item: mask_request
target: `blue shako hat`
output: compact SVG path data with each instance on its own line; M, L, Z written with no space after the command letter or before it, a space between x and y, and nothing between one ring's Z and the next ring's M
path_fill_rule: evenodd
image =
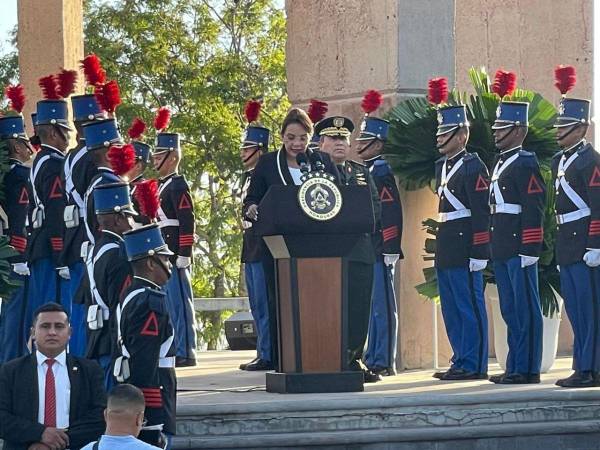
M437 113L438 125L437 136L443 135L462 127L467 127L470 125L468 121L466 107L465 105L450 105L439 108Z
M110 214L121 213L138 216L137 215L132 204L130 192L128 183L116 183L98 184L93 190L94 205L96 214Z
M64 100L56 100L41 100L37 102L37 107L36 111L37 115L36 120L36 125L56 125L66 129L71 130L71 128L68 123L69 114L68 113L68 103Z
M161 255L170 256L174 255L169 249L164 240L158 224L153 223L124 233L123 236L128 260L132 261L156 255Z
M369 116L365 116L361 125L360 136L355 140L359 141L363 141L377 139L384 141L387 140L388 133L389 129L389 121L376 117Z
M31 115L32 125L35 126L37 125L37 112L32 112Z
M241 141L242 141L240 148L247 148L257 146L264 152L268 151L269 142L270 136L270 130L264 127L252 125L247 126L242 135Z
M152 149L150 145L140 141L133 141L131 142L134 147L137 161L142 161L143 165L147 165L150 163L152 154Z
M515 126L529 126L528 119L528 114L529 102L501 101L498 106L496 113L496 120L491 129L502 129Z
M86 122L105 118L105 114L104 112L98 103L94 94L87 94L83 95L79 95L71 96L71 101L73 112L74 122Z
M0 139L17 139L29 140L29 139L25 131L25 126L23 116L19 115L13 115L9 116L0 117Z
M156 143L155 147L154 154L158 154L171 151L180 151L180 139L179 134L175 133L170 133L162 132L157 134L156 139Z
M89 122L83 125L83 131L87 150L107 149L114 144L122 144L123 142L118 130L117 124L115 119L106 119Z
M562 98L558 110L558 114L554 127L562 127L571 126L577 124L584 124L589 125L591 122L590 112L591 106L591 100L570 98Z

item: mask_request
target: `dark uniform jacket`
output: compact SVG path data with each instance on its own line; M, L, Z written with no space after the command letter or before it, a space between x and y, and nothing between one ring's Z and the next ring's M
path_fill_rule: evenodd
M457 210L448 199L446 194L441 190L443 165L446 164L446 188L465 208L470 210L471 216L439 223L436 242L436 267L441 269L468 266L470 258L485 260L490 258L490 235L489 231L490 219L488 199L489 195L489 175L486 167L477 154L463 152L451 159L444 157L436 161L436 191L440 197L438 213L452 213ZM449 177L456 164L461 164L459 168Z
M171 259L174 264L178 256L191 257L194 240L195 226L195 219L193 203L190 194L190 189L188 184L183 175L174 173L159 180L160 205L159 214L159 223L163 237L170 250L175 254Z
M115 354L116 321L115 317L116 309L122 296L131 283L132 279L132 273L130 263L128 262L122 238L113 232L102 230L92 252L93 283L96 289L91 294L92 303L100 305L98 301L98 296L109 310L109 319L105 321L102 328L98 330L88 330L88 339L86 353L86 357L96 359L102 356Z
M31 215L34 220L36 210L43 210L43 222L39 228L34 228L32 223L32 231L29 252L29 263L44 258L52 258L55 267L60 267L60 256L63 249L63 238L64 228L63 213L66 204L62 179L62 168L64 156L59 150L46 145L42 145L34 160L30 175L33 196L30 200Z
M379 158L369 163L370 171L376 186L381 206L381 233L375 235L374 240L375 252L380 260L384 254L398 254L402 259L401 241L403 224L402 209L399 192L392 170L388 163L383 158Z
M260 262L262 259L264 254L267 250L263 239L259 236L254 235L252 228L252 222L248 220L243 219L242 224L244 229L243 234L241 261L245 263L250 262ZM247 195L254 169L244 172L241 183L242 187L242 204Z
M140 290L125 306L122 312L120 321L122 342L130 355L129 361L130 377L126 382L132 384L141 389L144 395L146 404L145 416L148 421L148 425L164 424L163 432L175 434L176 402L176 381L174 368L159 368L159 360L162 346L168 346L165 357L175 357L176 351L173 342L174 331L166 307L166 295L155 283L135 276L132 283L124 294L124 301L132 292Z
M26 252L28 237L28 231L26 226L29 207L29 199L32 197L29 180L30 174L30 169L17 160L9 159L10 169L3 178L3 185L4 199L1 205L8 217L8 228L5 233L8 236L10 245L14 247L20 254L10 258L8 262L15 263L27 261Z
M145 225L150 224L150 220L146 215L141 214L140 207L135 194L138 186L141 182L146 181L143 176L143 174L139 174L141 175L130 181L130 188L131 186L130 193L132 202L134 209L139 215L134 217L133 218L138 227Z
M69 266L77 262L81 261L81 249L83 242L88 240L85 227L85 219L84 221L85 209L84 200L87 189L93 177L96 173L96 168L91 159L91 155L85 147L85 141L81 140L76 148L70 151L65 158L63 166L62 174L66 197L66 208L75 207L79 217L79 225L69 227L65 222L64 243L64 247L61 256L60 266Z
M567 152L562 151L553 156L552 167L553 180L557 180L560 159L565 155L565 164L572 155L577 154L564 172L565 180L587 206L590 210L590 214L577 220L561 224L560 216L575 211L579 209L569 197L560 183L556 189L555 209L558 216L556 243L556 256L558 264L570 264L582 261L583 255L590 249L600 249L600 156L591 145L584 142Z
M93 244L99 232L93 197L93 190L95 186L105 184L121 182L124 181L118 176L117 176L111 168L103 167L97 167L95 173L92 177L84 197L84 201L86 210L85 218L86 226L86 232L88 240Z
M539 165L534 153L522 150L521 147L499 154L497 163L500 170L515 154L519 154L500 175L497 181L498 186L505 203L520 206L520 214L494 213L495 207L499 202L494 191L494 182L495 176L493 172L490 186L490 200L492 216L491 223L491 251L493 260L505 260L519 255L534 256L539 256L542 250L543 238L543 219L545 204L545 184L541 176Z
M40 441L45 428L43 424L38 423L38 383L36 354L34 353L9 361L0 367L0 438L4 439L4 450L25 450L32 444ZM69 449L76 450L95 440L104 432L105 426L103 411L106 406L106 394L104 390L104 373L96 362L67 355L67 363L70 387L69 429L67 433L70 441Z

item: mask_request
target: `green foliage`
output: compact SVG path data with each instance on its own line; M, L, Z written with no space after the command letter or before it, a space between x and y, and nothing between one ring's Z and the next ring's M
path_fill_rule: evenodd
M9 299L13 289L22 285L19 281L11 278L12 267L8 260L11 256L16 256L18 253L13 247L9 245L9 238L6 236L0 236L0 297L3 301Z
M18 82L19 75L18 54L16 49L17 41L17 29L16 27L9 33L9 39L5 42L0 42L0 88L3 88L8 85Z
M235 296L240 294L240 256L242 238L239 201L241 166L238 149L244 124L243 109L245 102L252 97L263 101L262 124L276 131L289 105L286 92L285 63L285 16L274 0L161 0L107 2L98 0L88 0L85 4L85 52L95 52L101 58L109 77L119 81L123 103L118 110L118 119L122 130L126 130L135 116L141 116L148 124L152 124L154 109L168 104L174 112L169 131L181 133L184 156L181 169L191 185L200 240L195 247L195 261L193 273L193 289L196 297L212 297ZM207 313L202 315L201 320L218 327L223 317ZM205 339L214 347L216 335L207 324ZM149 131L147 141L154 136Z

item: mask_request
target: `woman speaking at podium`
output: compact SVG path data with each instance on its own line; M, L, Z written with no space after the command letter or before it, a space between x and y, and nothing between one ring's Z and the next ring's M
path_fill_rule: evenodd
M294 108L289 111L284 120L281 129L282 147L277 152L267 153L261 156L254 171L247 194L243 204L243 214L248 220L257 221L259 214L259 204L271 185L300 185L302 172L298 160L298 155L305 155L305 160L323 164L323 170L339 180L339 174L335 165L327 154L319 151L309 151L313 154L308 154L307 149L313 133L313 125L309 117L303 109ZM268 291L269 313L269 324L273 353L271 361L277 366L278 357L275 283L274 261L269 251L266 250L263 256L263 263ZM307 163L307 170L315 170L311 165Z

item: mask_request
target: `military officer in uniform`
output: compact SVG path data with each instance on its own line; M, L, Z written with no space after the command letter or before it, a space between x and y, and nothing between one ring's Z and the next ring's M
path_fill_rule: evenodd
M381 205L381 233L374 234L374 243L376 258L374 269L374 280L371 315L369 329L367 350L364 359L367 366L371 371L384 375L395 375L395 361L397 346L398 320L394 284L395 263L402 257L401 245L402 225L402 210L399 193L391 168L382 155L389 128L389 122L376 116L366 115L361 126L361 132L356 140L358 145L357 151L359 156L367 165L376 185Z
M363 370L365 382L375 382L381 380L381 375L361 366L361 361L368 332L374 269L375 255L371 235L366 234L357 243L350 255L346 257L348 264L349 293L348 306L348 369L353 370ZM380 233L381 206L377 188L368 168L364 164L348 159L350 150L350 136L354 129L354 125L350 118L334 116L320 120L315 126L315 134L319 136L320 150L328 154L336 165L340 175L341 184L366 186L370 188L372 199L372 210L367 213L375 215L376 229Z
M194 241L195 225L194 209L189 186L183 175L178 174L178 168L182 157L179 139L179 135L175 133L159 132L156 138L156 144L153 156L154 166L160 175L159 184L160 203L159 216L159 224L165 240L173 254L171 261L174 266L171 277L165 287L167 294L167 305L175 330L178 366L196 366L196 325L190 275L192 260L192 249Z
M123 294L131 282L132 273L125 251L122 235L131 229L129 218L136 215L131 200L128 183L103 183L95 187L93 191L95 211L99 225L99 234L91 255L91 263L87 265L92 297L92 302L88 309L87 320L89 335L86 357L97 361L105 371L105 387L108 392L113 384L111 361L114 353L114 319L117 306Z
M469 136L469 126L465 105L441 107L438 112L437 148L444 156L436 162L436 191L439 197L437 243L435 264L445 327L453 352L450 370L435 373L434 377L445 380L487 379L488 344L487 337L487 318L483 291L484 285L482 272L489 259L489 206L488 201L489 175L486 167L477 154L467 152L466 147Z
M600 264L600 156L585 139L590 122L590 100L563 97L559 107L559 114L556 121L558 145L563 149L555 155L552 161L552 170L556 193L555 207L557 224L556 247L556 256L560 269L561 291L564 298L566 310L574 332L573 359L574 372L571 376L557 381L557 385L570 388L598 386L600 367L600 335L597 330L600 325L600 276L597 268Z
M257 356L252 362L240 364L240 369L249 371L264 370L271 370L275 368L272 359L272 345L269 324L268 292L263 265L264 253L268 252L262 238L253 234L252 222L243 218L242 225L244 229L242 247L241 262L244 263L245 279L251 311L256 326L257 342ZM240 154L244 170L242 178L242 203L247 194L255 167L261 155L268 151L270 134L270 130L257 125L249 124L245 129L240 150Z
M134 208L138 215L134 217L134 227L150 224L150 219L140 213L139 206L135 197L135 193L138 185L142 182L145 181L144 172L148 166L152 161L152 147L148 144L137 140L132 142L135 150L136 158L136 162L132 170L127 174L127 178L130 180L131 192Z
M542 249L543 239L543 217L545 201L545 186L535 154L524 150L522 146L528 130L528 102L500 101L496 120L493 126L495 143L500 153L494 168L490 185L491 233L491 250L502 315L507 327L509 349L505 374L491 376L489 381L502 384L516 384L539 383L542 352L542 329L543 325L538 286L537 262Z
M114 374L118 381L133 384L143 392L146 404L145 415L147 423L140 434L140 439L156 446L160 440L161 432L171 435L175 435L176 407L176 391L174 330L168 313L166 294L162 289L170 277L171 268L170 259L173 254L163 239L158 224L150 224L123 234L127 256L132 265L133 273L132 283L124 294L123 299L117 309L118 356L115 362Z
M71 129L68 123L68 110L66 101L61 99L40 100L37 104L37 115L36 130L41 142L41 149L36 155L31 168L30 177L33 198L30 198L30 209L32 234L28 250L31 275L29 286L27 311L24 324L26 332L30 329L33 312L40 306L51 301L60 302L67 298L70 292L68 280L69 274L68 267L60 265L60 258L63 247L64 222L63 217L66 202L62 177L62 169Z
M85 263L81 256L82 247L87 238L84 221L85 212L83 199L89 183L95 172L95 166L91 161L85 145L85 140L82 127L86 123L104 118L104 114L93 94L84 94L70 97L74 119L74 124L77 134L77 145L68 152L64 160L63 171L63 182L66 199L66 205L63 216L65 225L64 242L60 265L69 268L69 287L72 304L69 312L72 330L72 334L69 345L69 351L76 356L84 356L86 346L86 327L85 307L80 288L85 272Z
M7 260L12 266L11 279L18 280L22 285L16 288L6 301L0 300L2 304L0 310L0 364L25 354L25 331L23 327L29 279L29 271L26 252L28 236L26 227L31 191L29 184L30 169L26 164L30 161L34 152L26 133L23 117L19 115L0 117L0 151L8 157L9 169L3 178L3 187L4 197L0 203L0 234L8 237L10 245L19 253Z

